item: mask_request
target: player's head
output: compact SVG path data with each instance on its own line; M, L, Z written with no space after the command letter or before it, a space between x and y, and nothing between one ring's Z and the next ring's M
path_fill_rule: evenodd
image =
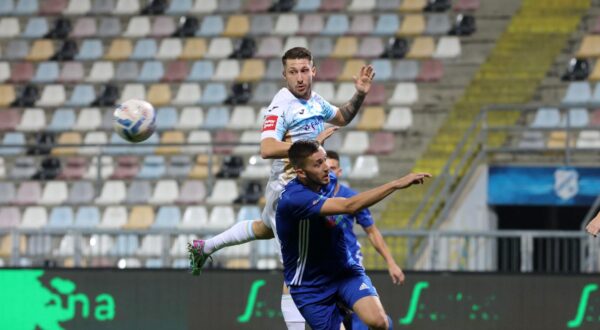
M294 166L297 177L305 184L309 186L319 186L328 184L330 180L329 175L329 167L327 164L327 155L324 148L315 140L301 140L293 143L288 152L288 157L292 165Z
M327 163L330 169L330 171L334 173L338 178L342 176L342 169L340 166L340 161L339 154L335 151L331 150L327 150Z
M283 76L287 83L287 87L294 96L307 100L310 98L312 90L312 81L316 73L316 69L313 63L312 53L308 49L301 47L295 47L286 51L282 57L283 71Z

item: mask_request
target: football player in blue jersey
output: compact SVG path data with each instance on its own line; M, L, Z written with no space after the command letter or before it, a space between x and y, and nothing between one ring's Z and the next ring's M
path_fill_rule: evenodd
M412 173L375 188L348 198L332 197L332 192L337 184L337 179L330 175L330 170L326 160L326 152L318 142L313 140L301 140L293 143L287 155L297 175L284 188L277 206L276 215L276 231L280 242L284 268L284 278L294 302L309 325L314 329L339 329L344 315L337 303L351 308L366 325L372 329L392 329L392 322L386 314L375 289L363 268L350 254L344 230L336 216L342 214L354 214L377 203L397 190L421 183L431 175L427 173Z

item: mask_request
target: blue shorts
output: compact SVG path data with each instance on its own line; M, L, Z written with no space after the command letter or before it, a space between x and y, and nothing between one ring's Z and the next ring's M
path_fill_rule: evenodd
M343 320L343 313L336 303L340 302L350 308L360 299L367 296L379 296L370 279L367 275L352 275L323 286L313 287L294 286L290 288L290 293L296 305L307 322L313 330L324 329L333 329L338 330Z

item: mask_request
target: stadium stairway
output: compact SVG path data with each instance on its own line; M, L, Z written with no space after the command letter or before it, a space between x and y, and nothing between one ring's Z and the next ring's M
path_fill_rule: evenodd
M436 175L440 174L457 145L482 108L488 105L526 103L532 100L539 85L566 43L571 34L576 31L582 16L590 6L590 0L524 0L521 7L513 17L505 31L497 40L496 45L471 82L449 112L447 117L431 140L421 157L417 159L413 171L426 171ZM429 203L418 213L418 208L432 180L422 189L414 189L410 194L400 193L393 196L383 212L379 227L383 229L407 229L430 228L431 223L423 223L423 217L433 203ZM385 268L385 264L370 245L363 242L364 260L365 266L370 269ZM393 253L399 265L404 265L407 254L407 245L404 239L396 239L389 237L385 240L393 249ZM519 114L513 117L489 118L490 124L500 121L507 126L519 119ZM494 145L504 144L503 136L499 135L494 138ZM456 168L456 164L450 164L449 170L460 174L464 169ZM428 199L433 202L441 191L433 191L434 198Z

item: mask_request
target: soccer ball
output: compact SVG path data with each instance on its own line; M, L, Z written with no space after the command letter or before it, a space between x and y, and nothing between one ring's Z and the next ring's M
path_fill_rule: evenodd
M152 135L156 127L155 123L156 117L155 111L152 105L144 100L131 99L124 102L117 107L114 112L114 130L124 139L130 142L136 143L144 141Z

